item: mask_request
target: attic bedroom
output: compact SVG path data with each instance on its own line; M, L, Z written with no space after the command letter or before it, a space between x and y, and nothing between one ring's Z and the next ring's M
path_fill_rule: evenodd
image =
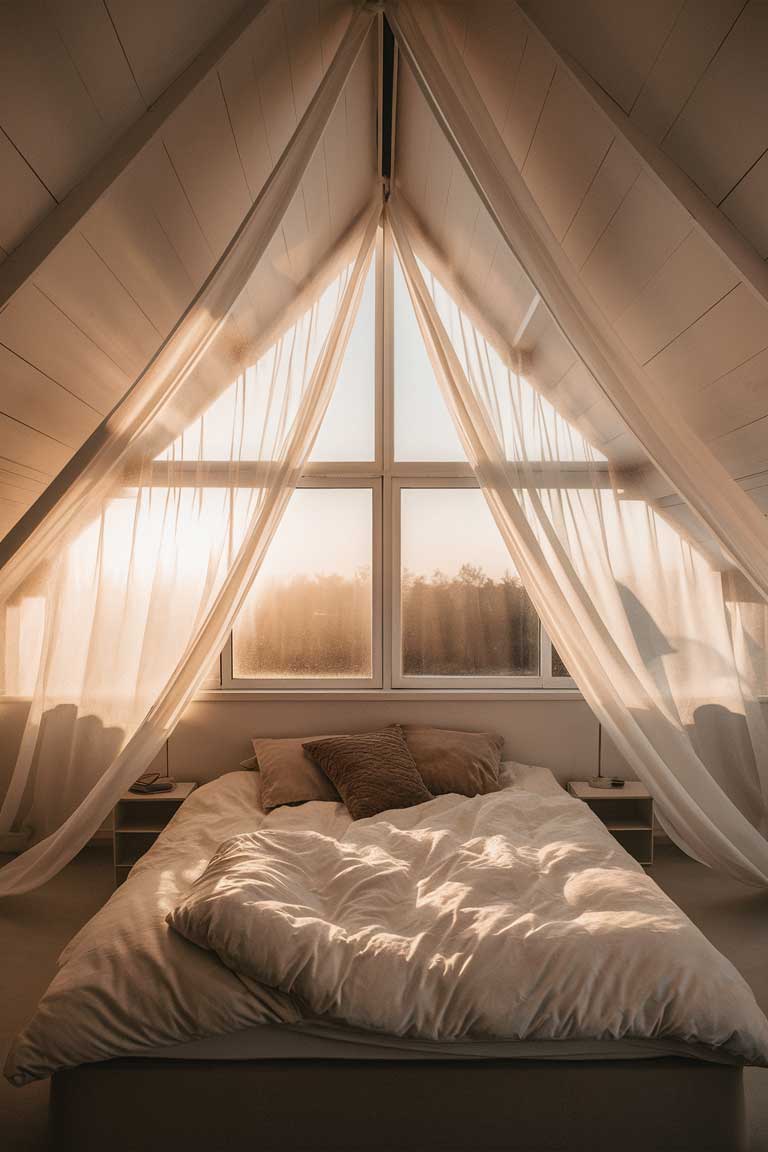
M0 1145L11 1152L222 1150L249 1143L266 1152L757 1152L768 1146L768 2L754 0L7 0L0 4L0 1034Z

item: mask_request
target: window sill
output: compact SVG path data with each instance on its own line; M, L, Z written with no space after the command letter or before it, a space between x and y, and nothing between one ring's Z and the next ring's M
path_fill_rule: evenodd
M193 700L205 702L269 701L274 702L344 701L373 702L384 700L390 702L408 700L433 701L495 701L518 702L522 700L535 701L582 701L584 696L576 689L516 689L389 689L373 688L369 689L260 690L245 689L241 690L211 689L198 692Z

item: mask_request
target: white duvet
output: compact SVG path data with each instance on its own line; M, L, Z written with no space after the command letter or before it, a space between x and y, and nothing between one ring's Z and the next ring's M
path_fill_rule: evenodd
M315 803L262 814L257 773L231 773L194 793L122 887L64 950L57 975L9 1055L5 1072L16 1085L75 1064L160 1049L269 1022L296 1024L320 1015L370 1029L430 1039L671 1039L705 1047L748 1063L768 1064L768 1024L743 979L629 857L582 803L567 796L546 770L517 768L502 793L469 799L446 795L418 807L353 823L341 804ZM165 923L170 912L178 928L205 945L199 948Z
M743 979L612 838L585 805L556 788L546 793L510 788L484 797L440 796L428 804L349 824L341 838L310 830L263 830L229 839L168 921L185 937L216 954L241 976L295 996L313 1015L331 1017L358 1028L433 1041L480 1039L516 1040L670 1038L722 1049L755 1062L768 1059L768 1025Z

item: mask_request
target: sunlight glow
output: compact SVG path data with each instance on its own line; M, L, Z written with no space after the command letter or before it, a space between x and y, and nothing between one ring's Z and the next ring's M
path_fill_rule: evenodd
M294 492L263 565L247 597L233 632L233 675L237 678L370 677L372 673L372 493L370 488L303 488Z

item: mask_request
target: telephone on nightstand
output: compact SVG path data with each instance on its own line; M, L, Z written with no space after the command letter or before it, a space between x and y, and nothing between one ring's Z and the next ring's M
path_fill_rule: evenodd
M168 776L163 776L159 773L155 772L149 772L144 774L130 787L129 791L133 793L143 794L167 792L173 790L175 786L175 780Z

